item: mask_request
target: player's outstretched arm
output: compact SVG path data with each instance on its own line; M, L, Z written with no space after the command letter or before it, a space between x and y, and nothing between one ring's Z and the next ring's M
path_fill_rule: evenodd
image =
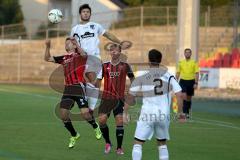
M51 43L51 41L50 40L46 40L45 44L46 46L44 60L48 62L55 62L53 58L50 53Z
M116 43L118 44L122 43L121 42L116 36L111 33L107 31L102 35L111 41Z
M77 41L74 37L72 37L70 38L72 42L76 47L77 51L80 56L86 57L87 55L87 54L79 45Z

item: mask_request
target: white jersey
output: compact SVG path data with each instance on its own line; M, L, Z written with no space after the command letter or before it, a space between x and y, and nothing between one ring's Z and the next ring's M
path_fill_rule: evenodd
M171 97L170 92L172 91L175 93L179 92L182 90L180 86L174 77L174 76L169 73L158 68L150 68L150 69L134 80L132 84L130 89L130 93L134 95L138 92L142 92L143 96L143 103L142 108L143 110L156 113L159 109L167 114L167 112L168 114L170 109Z
M170 104L171 102L170 91L174 91L176 93L181 91L181 87L175 79L174 76L169 73L168 72L158 68L150 68L149 70L144 72L141 76L137 77L133 82L130 89L130 93L134 95L138 92L142 92L143 96L143 104L141 110L141 114L140 114L135 133L135 138L146 141L145 140L149 139L150 140L155 133L156 139L160 140L165 139L169 140L170 138L169 134L170 114Z
M99 36L104 34L106 32L105 30L100 24L92 22L89 22L85 24L78 24L72 28L70 37L75 37L82 49L89 55L94 55L98 57L100 57L100 53L99 44L100 43Z

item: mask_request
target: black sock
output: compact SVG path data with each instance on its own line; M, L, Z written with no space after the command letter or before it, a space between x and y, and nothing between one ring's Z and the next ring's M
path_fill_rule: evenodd
M191 113L190 112L192 102L190 101L186 101L187 109L187 114Z
M95 130L98 126L95 120L96 119L91 119L93 120L88 120L88 122L91 126L92 124L92 126Z
M116 131L117 145L117 149L122 147L123 138L124 134L124 127L122 126L117 126Z
M183 103L183 113L187 114L187 112L188 104L186 100L184 100Z
M100 127L101 131L106 143L112 144L111 143L109 135L109 129L107 125L106 124L101 126Z
M77 134L73 126L71 121L66 121L68 122L64 122L65 128L70 132L71 136L75 137Z

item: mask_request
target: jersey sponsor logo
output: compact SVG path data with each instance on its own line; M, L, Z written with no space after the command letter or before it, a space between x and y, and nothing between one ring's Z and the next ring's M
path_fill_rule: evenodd
M81 35L81 37L82 39L92 37L94 37L94 33L86 32L85 31L84 35Z
M90 25L90 28L94 30L95 29L95 25Z
M120 76L120 72L109 72L109 77L112 78Z

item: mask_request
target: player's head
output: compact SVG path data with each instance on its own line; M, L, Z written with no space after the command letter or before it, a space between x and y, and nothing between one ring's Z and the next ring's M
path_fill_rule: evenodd
M186 59L190 59L191 58L192 52L190 48L186 48L184 51L184 55Z
M115 60L119 58L121 54L121 46L117 44L112 44L109 48L109 52L112 58L112 60Z
M150 50L148 56L150 65L155 66L159 66L162 60L162 53L159 51L155 49L151 49L153 50Z
M91 16L91 8L88 4L84 4L80 6L79 9L79 14L82 22L83 21L89 21Z
M67 52L75 51L77 47L73 42L74 39L70 38L72 37L67 37L65 41L65 48Z

